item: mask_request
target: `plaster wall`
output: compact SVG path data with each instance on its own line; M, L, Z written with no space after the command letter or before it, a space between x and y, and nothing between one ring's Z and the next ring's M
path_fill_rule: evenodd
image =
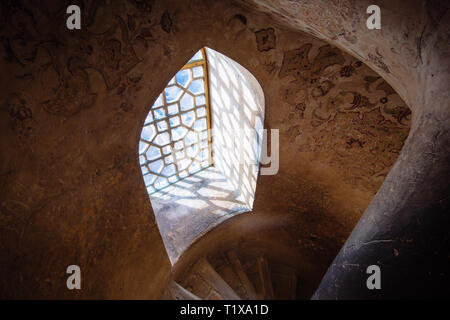
M266 214L273 226L278 225L295 250L304 253L304 264L318 269L317 279L326 271L372 199L370 206L332 267L317 297L344 297L345 281L363 276L345 267L346 260L362 265L380 259L393 268L392 279L399 275L398 286L384 292L393 296L402 294L402 282L428 272L428 265L422 260L414 273L405 273L418 256L429 258L427 247L442 248L433 259L432 278L436 284L449 271L439 270L447 256L445 208L448 204L449 124L448 91L449 71L447 7L444 2L413 1L416 7L403 1L385 1L382 31L369 33L365 28L365 10L370 1L304 1L294 2L274 1L236 2L199 0L189 1L84 1L82 7L84 19L81 31L68 32L65 26L65 9L61 4L29 1L2 2L0 28L2 42L0 67L4 75L0 79L0 247L0 297L16 298L158 298L169 279L170 265L142 179L137 154L140 132L150 106L171 78L200 47L207 46L235 60L255 76L265 93L265 128L280 128L280 171L276 176L259 176L254 205L254 222ZM65 268L71 264L81 265L84 290L67 291ZM420 229L434 230L433 237L422 240ZM364 294L361 287L350 287L348 296ZM333 279L338 279L331 292L326 291ZM392 242L370 242L381 238Z

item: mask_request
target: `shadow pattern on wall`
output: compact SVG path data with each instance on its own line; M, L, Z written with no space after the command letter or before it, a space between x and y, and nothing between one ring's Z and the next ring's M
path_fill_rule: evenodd
M220 172L214 168L207 168L193 175L185 178L151 195L151 202L165 246L172 264L176 262L182 253L197 239L226 219L240 213L249 211L243 198Z

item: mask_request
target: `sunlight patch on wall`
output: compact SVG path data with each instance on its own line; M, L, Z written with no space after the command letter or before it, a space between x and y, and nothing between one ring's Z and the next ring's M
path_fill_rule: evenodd
M233 60L214 50L207 48L209 76L211 80L210 85L211 107L212 114L213 160L215 167L224 174L224 175L242 196L247 206L252 209L258 172L263 133L264 113L264 95L261 87L255 77L247 70Z

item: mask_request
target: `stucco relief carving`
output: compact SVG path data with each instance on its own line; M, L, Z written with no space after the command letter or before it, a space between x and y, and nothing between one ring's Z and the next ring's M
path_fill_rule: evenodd
M82 110L93 106L97 95L91 87L88 71L89 68L101 73L108 91L118 86L125 75L139 63L130 40L128 27L134 24L128 20L128 24L119 16L115 16L109 29L105 32L97 34L92 30L82 32L73 37L57 29L49 30L45 22L62 17L60 12L50 12L44 5L33 13L17 4L5 4L2 9L9 13L6 25L9 30L9 36L3 38L3 46L6 52L7 61L18 64L26 68L22 77L30 79L41 79L42 91L47 93L41 102L43 109L48 113L67 117L75 115ZM95 24L96 12L100 3L88 2L84 6L86 29ZM47 59L36 59L40 50ZM66 50L61 54L64 47L68 47L72 50ZM38 26L37 21L41 22Z
M285 133L291 143L298 143L298 151L328 154L329 164L345 173L346 182L357 185L366 190L376 190L395 160L409 131L411 112L394 90L380 77L356 59L342 54L340 50L327 45L320 47L313 43L306 43L296 49L284 52L283 62L278 75L285 83L282 98L290 106L286 118Z
M132 46L130 41L128 28L124 20L120 16L116 16L116 24L104 35L97 38L97 43L100 53L98 58L92 63L92 67L99 71L102 75L109 90L117 87L124 76L139 63L139 61Z
M267 29L263 29L255 32L257 47L260 52L268 51L275 48L276 46L276 40L275 31L272 27Z
M17 135L19 139L19 141L24 142L31 136L32 130L32 126L33 114L32 110L28 104L26 99L18 93L14 93L7 97L0 105L0 112L6 112L9 116L9 122L12 129Z

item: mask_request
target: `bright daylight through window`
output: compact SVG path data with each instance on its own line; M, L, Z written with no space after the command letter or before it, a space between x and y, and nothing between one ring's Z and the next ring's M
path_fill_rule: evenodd
M163 241L171 261L175 263L183 252L198 238L212 228L232 216L252 210L259 165L264 117L264 96L260 85L250 72L231 59L209 48L203 48L196 53L167 84L150 109L142 130L139 146L139 159L145 184Z
M210 144L209 130L210 126L209 104L207 96L206 63L204 49L196 53L192 59L175 75L153 105L147 117L142 131L139 149L141 168L149 195L168 186L211 165Z

